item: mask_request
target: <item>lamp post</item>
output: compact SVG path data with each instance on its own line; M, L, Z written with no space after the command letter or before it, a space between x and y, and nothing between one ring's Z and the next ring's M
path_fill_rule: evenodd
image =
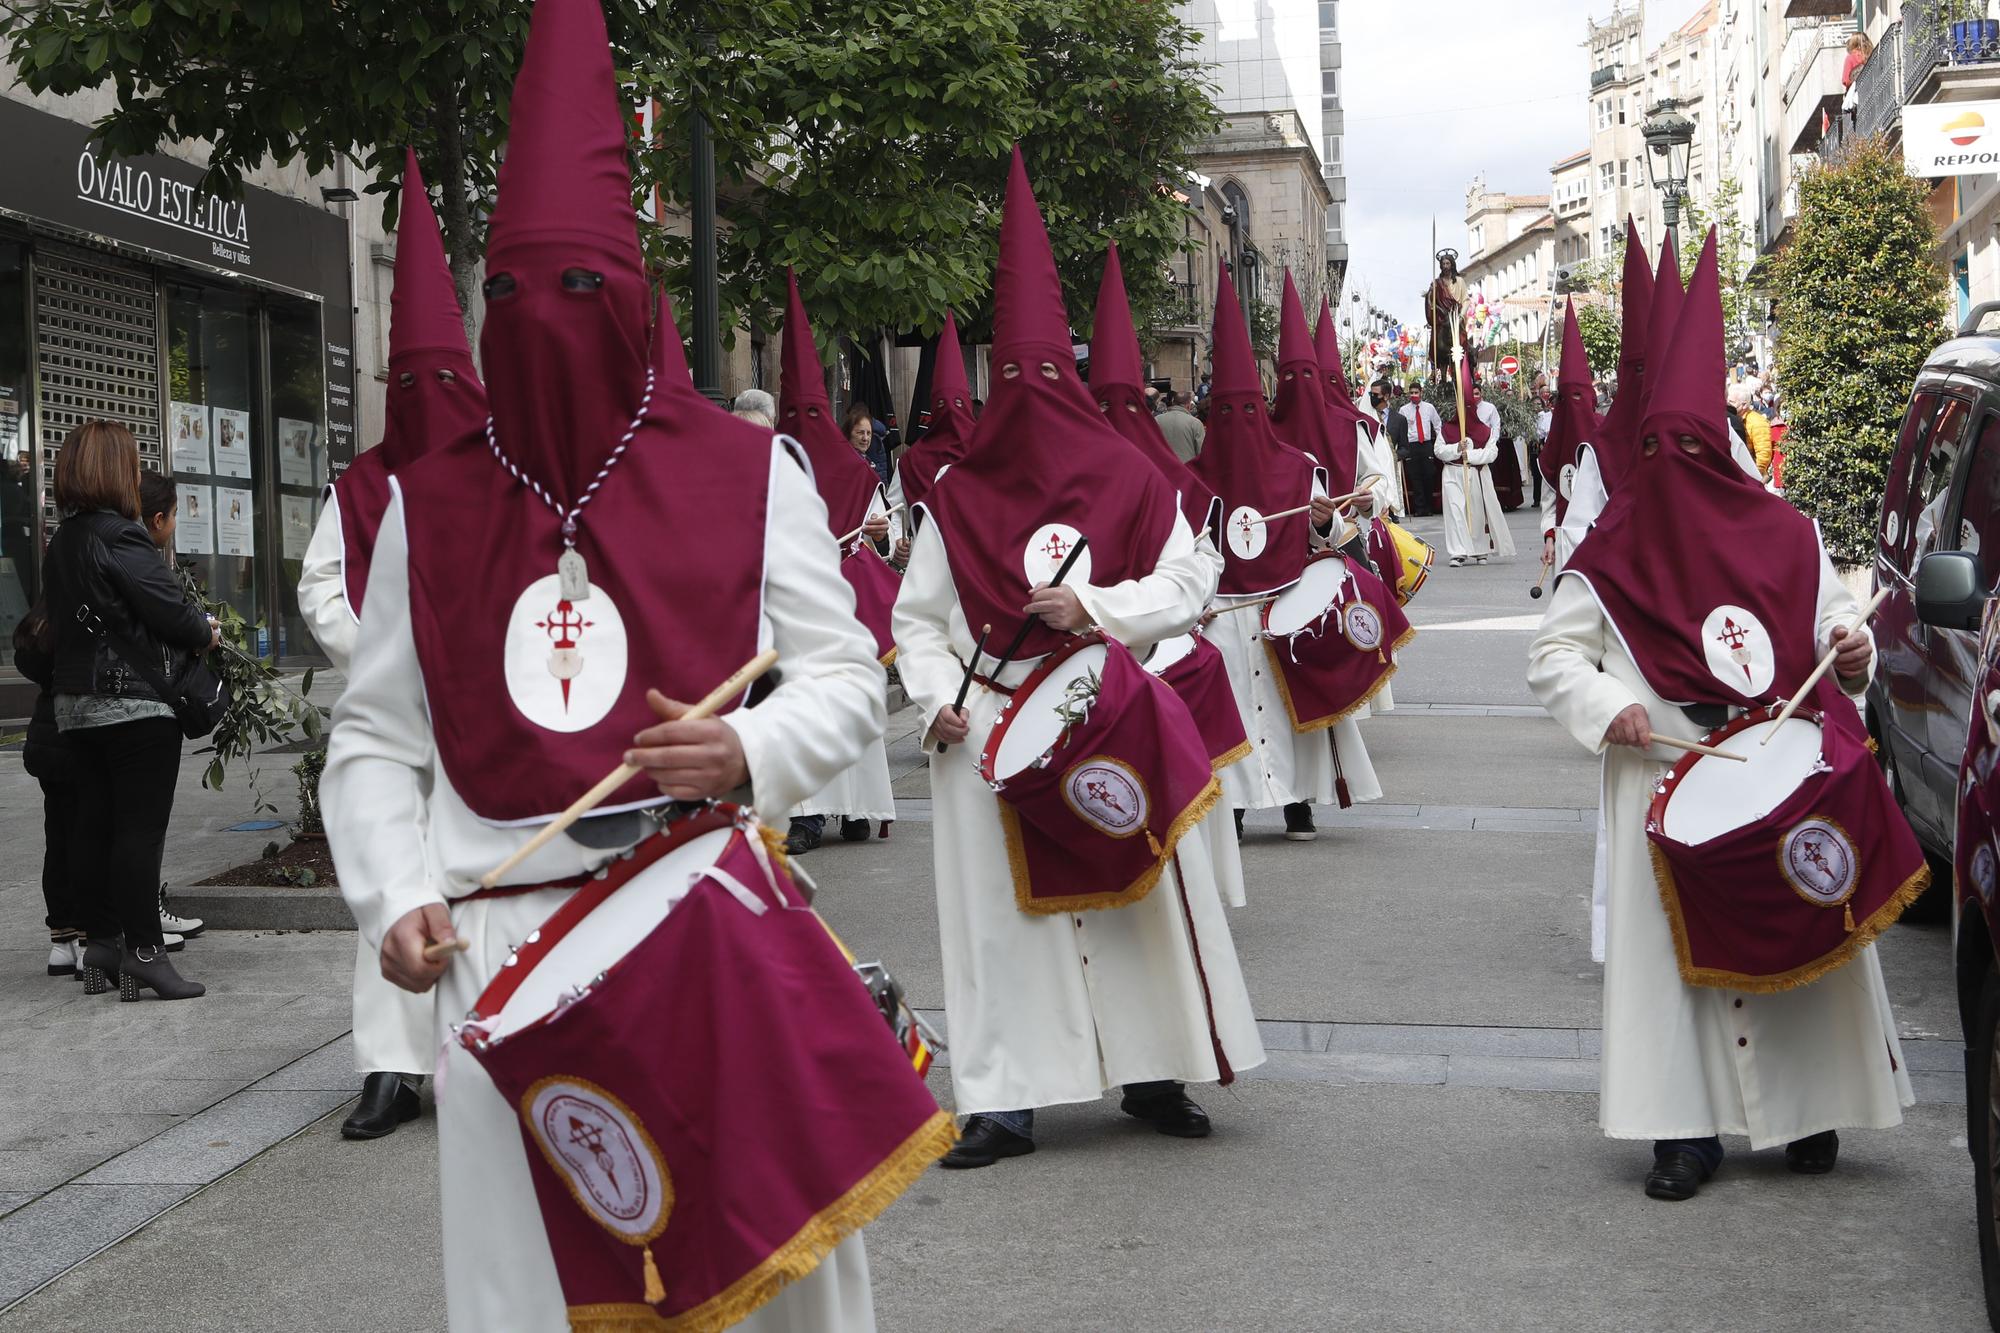
M1669 98L1654 105L1642 127L1642 136L1648 148L1647 167L1651 185L1662 195L1664 224L1669 233L1677 228L1681 202L1686 197L1690 150L1696 127L1694 122L1680 112L1681 101Z

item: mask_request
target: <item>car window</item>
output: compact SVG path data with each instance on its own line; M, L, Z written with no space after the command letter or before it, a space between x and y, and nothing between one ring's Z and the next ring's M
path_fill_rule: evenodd
M1918 489L1912 482L1912 475L1919 470L1940 398L1937 390L1923 389L1916 392L1906 412L1891 459L1880 519L1879 539L1882 550L1898 561L1906 555L1913 529L1910 519L1915 509Z
M1992 588L2000 578L2000 415L1989 413L1984 416L1974 448L1960 505L1956 549L1979 555L1986 587Z
M1969 401L1953 396L1946 396L1938 413L1923 460L1918 489L1920 507L1914 521L1913 558L1918 559L1943 545L1947 549L1955 548L1955 534L1947 534L1941 538L1937 529L1949 519L1948 507L1951 497L1951 482L1956 472L1971 411Z

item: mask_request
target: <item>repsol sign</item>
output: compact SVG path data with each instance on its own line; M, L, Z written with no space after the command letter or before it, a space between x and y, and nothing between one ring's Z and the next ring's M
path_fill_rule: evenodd
M77 199L209 239L214 257L234 266L250 264L250 225L248 204L199 193L193 183L174 179L145 162L102 157L94 145L85 144L75 159L75 183Z

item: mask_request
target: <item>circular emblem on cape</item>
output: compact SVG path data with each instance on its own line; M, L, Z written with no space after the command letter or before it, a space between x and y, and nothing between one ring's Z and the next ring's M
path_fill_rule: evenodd
M1566 501L1573 499L1574 482L1578 470L1574 463L1569 463L1559 468L1558 481L1558 490L1561 497Z
M1345 636L1354 647L1364 652L1373 652L1381 647L1384 635L1382 618L1373 606L1364 601L1354 601L1346 607L1342 616L1342 629Z
M1062 790L1066 802L1079 818L1111 837L1120 838L1130 836L1142 828L1149 813L1149 802L1144 784L1135 771L1120 761L1099 755L1075 764L1064 777Z
M1701 636L1708 667L1718 680L1741 695L1752 698L1760 697L1770 688L1775 674L1774 648L1768 631L1757 617L1742 607L1724 604L1711 611L1703 622Z
M1038 528L1029 540L1023 552L1023 569L1030 587L1049 582L1075 548L1082 535L1075 527L1061 523L1048 523ZM1092 552L1087 545L1065 578L1065 584L1089 583L1092 567Z
M583 731L602 720L618 701L628 674L627 638L621 615L606 593L595 584L589 585L590 597L578 603L560 598L558 577L552 574L532 582L516 601L507 621L503 669L509 697L524 717L541 728L562 733Z
M1970 876L1973 884L1982 899L1990 902L1994 894L1996 879L1996 855L1991 845L1982 841L1973 851L1970 864Z
M1781 839L1779 850L1780 867L1787 881L1804 898L1821 907L1841 904L1854 893L1858 880L1858 856L1851 840L1842 828L1830 820L1815 816L1794 825Z
M1263 515L1254 507L1245 505L1237 507L1230 515L1225 525L1227 543L1232 554L1242 560L1253 560L1265 551L1268 540L1268 524L1262 521Z
M603 1088L584 1079L558 1076L537 1081L523 1098L522 1115L532 1135L551 1167L561 1176L579 1205L598 1223L629 1243L646 1243L664 1231L673 1202L671 1182L659 1149L627 1105Z
M1884 533L1887 544L1893 546L1898 542L1900 526L1900 514L1892 508L1886 514L1884 518Z

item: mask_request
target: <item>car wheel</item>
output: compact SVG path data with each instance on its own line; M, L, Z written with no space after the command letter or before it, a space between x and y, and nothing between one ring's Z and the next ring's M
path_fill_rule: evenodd
M1989 968L1980 993L1976 1022L1966 1062L1968 1140L1975 1171L1976 1217L1983 1284L1990 1327L2000 1333L2000 973Z

